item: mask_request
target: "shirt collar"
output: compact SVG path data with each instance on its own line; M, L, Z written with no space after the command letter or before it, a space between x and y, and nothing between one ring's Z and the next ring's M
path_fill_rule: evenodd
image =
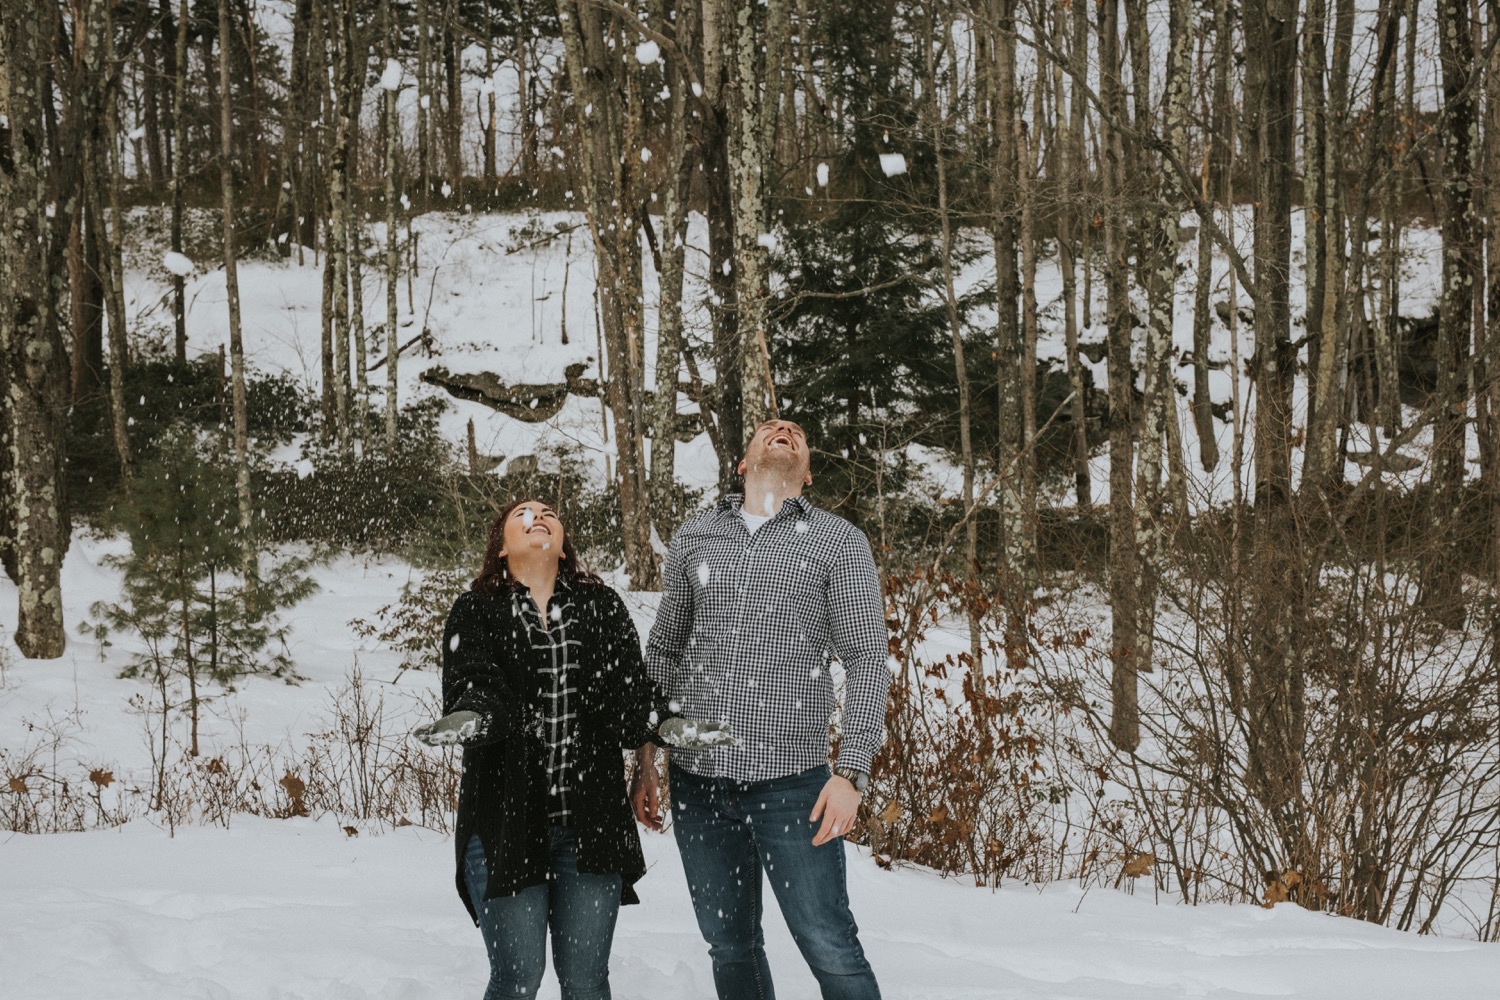
M733 492L724 495L716 505L716 509L721 512L739 512L742 508L744 497L743 493ZM775 517L786 510L789 503L803 516L809 515L813 509L813 504L802 494L789 498L783 503L781 510L771 516Z

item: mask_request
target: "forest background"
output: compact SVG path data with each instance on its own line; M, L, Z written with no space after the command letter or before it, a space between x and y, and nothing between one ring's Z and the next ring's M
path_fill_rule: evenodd
M38 831L116 822L134 809L185 821L312 811L442 826L455 763L404 751L376 719L302 759L210 752L199 744L200 700L248 673L296 677L278 614L312 592L314 566L336 552L395 554L423 571L363 628L420 668L491 512L510 495L554 497L591 561L639 592L653 591L674 525L733 476L747 428L781 414L810 431L817 501L866 529L887 585L893 673L892 738L856 837L886 863L909 860L992 884L1006 879L1148 880L1183 899L1285 900L1408 929L1500 937L1500 538L1500 258L1490 240L1500 162L1500 4L1345 0L765 3L450 0L14 0L0 13L0 557L17 591L16 648L28 660L60 657L67 641L60 568L76 531L121 537L122 592L89 612L94 636L131 636L142 713L159 731L137 806L104 807L111 771L68 779L32 745L8 748L2 810L9 828ZM594 294L570 332L597 349L543 379L456 362L419 285L442 219L488 215L509 220L499 258L565 245ZM243 262L320 267L315 379L260 370L247 354L239 274ZM461 405L539 429L586 411L603 447L488 455ZM193 276L223 271L223 340L206 351L189 330ZM162 283L158 308L127 308L131 273ZM344 718L366 718L356 683Z

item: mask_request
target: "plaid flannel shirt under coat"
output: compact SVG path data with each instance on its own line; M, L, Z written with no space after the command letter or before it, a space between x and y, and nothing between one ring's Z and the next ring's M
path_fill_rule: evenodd
M828 762L835 693L829 666L836 659L845 674L839 765L867 772L885 737L884 719L890 682L887 635L879 578L865 534L844 519L815 507L802 496L786 499L778 513L751 535L740 512L741 495L729 494L714 507L686 521L673 536L665 564L662 602L644 651L647 670L684 716L730 723L741 745L696 751L672 750L674 763L695 774L751 782L795 774Z

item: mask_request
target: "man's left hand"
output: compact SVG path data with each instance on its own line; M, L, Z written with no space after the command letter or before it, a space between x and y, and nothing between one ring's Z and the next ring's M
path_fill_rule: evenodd
M848 779L835 775L824 786L810 816L812 822L822 821L812 841L813 846L820 846L832 839L847 834L852 827L862 797L860 793Z

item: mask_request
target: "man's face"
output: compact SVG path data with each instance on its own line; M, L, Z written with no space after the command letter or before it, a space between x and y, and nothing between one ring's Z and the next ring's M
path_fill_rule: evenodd
M804 486L810 484L810 454L805 433L799 425L789 420L770 420L760 425L753 436L738 467L739 475L770 473L782 478L801 481Z

